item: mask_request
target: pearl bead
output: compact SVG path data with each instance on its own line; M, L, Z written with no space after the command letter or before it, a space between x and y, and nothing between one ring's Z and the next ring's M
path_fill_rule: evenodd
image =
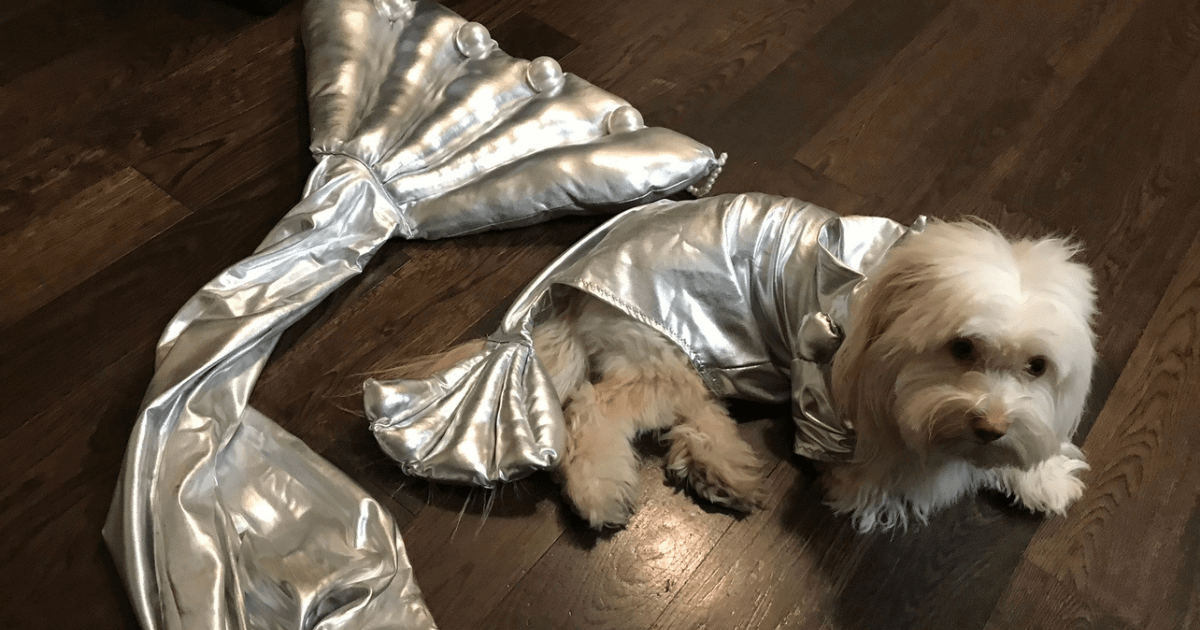
M462 54L468 58L479 59L486 57L494 47L494 43L486 27L476 22L467 22L458 29L455 39L456 46Z
M634 107L627 105L623 105L610 112L607 121L607 129L610 134L624 133L638 130L644 127L644 121L641 115Z
M558 62L549 57L538 57L530 62L526 75L529 84L536 92L545 92L553 89L564 83L564 74Z

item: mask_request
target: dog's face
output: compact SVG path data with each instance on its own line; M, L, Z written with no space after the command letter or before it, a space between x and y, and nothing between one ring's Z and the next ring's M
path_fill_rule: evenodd
M1095 356L1092 326L1096 300L1090 270L1071 259L1077 250L1059 239L1009 242L993 230L974 223L937 223L895 245L854 296L853 319L833 367L835 404L857 429L861 457L870 457L881 449L903 448L926 461L958 457L982 468L1005 465L1027 468L1059 452L1060 443L1069 439L1082 414Z

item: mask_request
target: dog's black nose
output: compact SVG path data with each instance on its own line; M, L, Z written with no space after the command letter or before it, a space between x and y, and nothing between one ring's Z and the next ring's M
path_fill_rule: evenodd
M990 443L1004 436L1007 429L1007 420L1002 417L998 418L991 418L985 415L978 415L971 418L970 422L970 426L976 437L984 443Z
M989 443L1003 437L1004 433L999 431L987 428L977 428L973 430L975 434L983 443Z

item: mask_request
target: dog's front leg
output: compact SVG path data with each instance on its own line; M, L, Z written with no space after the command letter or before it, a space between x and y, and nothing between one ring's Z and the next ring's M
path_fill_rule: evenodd
M990 470L991 478L988 485L1012 496L1023 506L1036 512L1064 514L1069 505L1081 497L1085 486L1078 474L1089 469L1081 451L1070 442L1062 444L1061 452L1027 470L1007 467Z
M612 405L598 400L605 398L605 384L593 385L585 382L566 407L566 418L569 430L569 443L559 469L565 494L580 515L594 528L625 526L631 516L638 489L638 459L631 443L636 434L635 424L627 414L612 414Z
M762 463L752 447L743 440L738 433L736 423L716 401L706 399L702 391L700 399L692 399L680 408L681 420L666 434L670 445L667 463L668 473L678 481L686 481L698 495L711 502L741 511L751 511L761 506L763 498L762 477Z

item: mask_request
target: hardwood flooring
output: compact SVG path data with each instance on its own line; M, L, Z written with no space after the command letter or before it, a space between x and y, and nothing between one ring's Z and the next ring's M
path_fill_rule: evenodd
M744 518L700 504L663 481L661 447L648 439L639 509L627 530L598 536L572 515L547 476L535 476L490 494L407 479L379 451L362 418L358 393L363 376L492 329L517 290L600 219L571 218L529 228L435 242L390 242L364 272L286 334L250 401L378 496L395 514L428 605L441 628L867 629L1200 628L1200 233L1200 3L1195 0L642 0L456 0L444 4L488 26L505 50L518 56L554 55L566 69L632 102L651 124L670 126L730 155L714 193L756 190L805 198L847 214L980 216L1018 234L1065 233L1080 239L1099 281L1101 361L1079 439L1092 464L1086 497L1063 518L1036 518L987 493L965 501L914 532L860 537L822 506L811 467L791 454L785 409L735 404L742 431L769 462L769 508ZM247 254L296 201L310 168L299 1L231 0L9 0L0 7L0 502L0 628L134 628L136 623L100 535L128 435L152 370L153 346L169 318L202 283Z

